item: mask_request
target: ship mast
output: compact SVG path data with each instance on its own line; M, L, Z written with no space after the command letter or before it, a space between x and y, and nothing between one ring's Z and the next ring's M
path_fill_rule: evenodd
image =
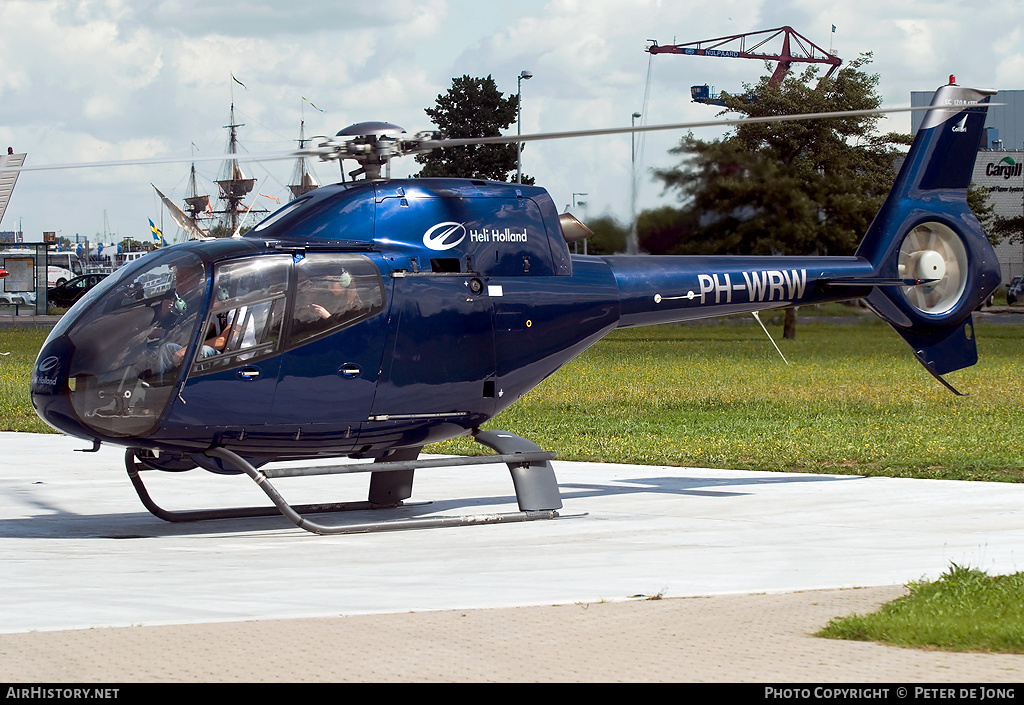
M320 185L315 176L306 158L298 157L292 179L292 184L289 185L293 200L310 191L319 188ZM300 124L300 132L299 139L297 140L300 150L304 148L309 141L304 136L304 118Z
M209 195L199 195L198 190L195 165L192 163L191 168L188 192L184 200L185 204L185 211L196 226L199 227L199 219L204 216L209 208Z
M246 210L242 204L244 199L254 188L255 180L246 176L236 160L226 161L226 173L217 183L220 193L220 198L225 204L225 209L216 212L227 215L225 225L230 225L230 232L234 233L237 228L239 216ZM229 130L228 154L237 154L237 128L245 125L235 123L234 106L232 101L230 112L230 124L224 127ZM265 210L255 212L267 212Z

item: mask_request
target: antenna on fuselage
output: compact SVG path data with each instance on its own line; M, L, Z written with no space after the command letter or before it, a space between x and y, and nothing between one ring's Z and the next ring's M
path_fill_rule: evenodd
M758 311L752 311L751 313L755 319L760 325L768 337L771 342L782 358L785 363L789 365L788 361L783 354L764 324L760 319Z

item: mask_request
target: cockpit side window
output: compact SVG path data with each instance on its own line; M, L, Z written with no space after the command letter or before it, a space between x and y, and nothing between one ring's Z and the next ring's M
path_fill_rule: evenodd
M383 308L383 285L379 271L369 259L362 255L341 253L313 253L300 259L295 263L296 289L290 320L287 345L293 347L323 336L379 313Z
M279 348L284 317L291 257L286 255L235 260L222 263L215 268L213 286L213 299L206 321L203 341L193 363L191 374L197 375L257 360L276 353Z

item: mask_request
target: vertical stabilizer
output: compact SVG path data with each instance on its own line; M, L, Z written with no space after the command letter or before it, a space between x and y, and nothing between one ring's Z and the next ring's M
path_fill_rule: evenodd
M951 84L938 89L890 193L856 253L872 262L876 277L884 280L915 279L924 283L908 286L877 286L866 300L869 306L884 319L911 345L917 358L935 377L973 364L978 360L970 314L1000 285L1000 269L994 251L978 221L969 208L966 197L982 135L989 99L996 91L971 89Z

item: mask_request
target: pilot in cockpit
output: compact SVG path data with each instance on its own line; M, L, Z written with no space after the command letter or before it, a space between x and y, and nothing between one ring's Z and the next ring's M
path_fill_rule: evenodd
M155 320L149 334L149 339L164 339L170 331L180 330L179 322L185 317L195 315L201 307L204 291L204 270L201 263L179 264L174 269L174 287L160 301L155 316ZM181 366L187 351L187 340L162 342L159 347L157 367L157 372L162 374ZM220 330L215 321L209 330L200 351L200 357L208 357L219 354L223 349L230 334L230 329ZM192 328L185 327L186 331Z

